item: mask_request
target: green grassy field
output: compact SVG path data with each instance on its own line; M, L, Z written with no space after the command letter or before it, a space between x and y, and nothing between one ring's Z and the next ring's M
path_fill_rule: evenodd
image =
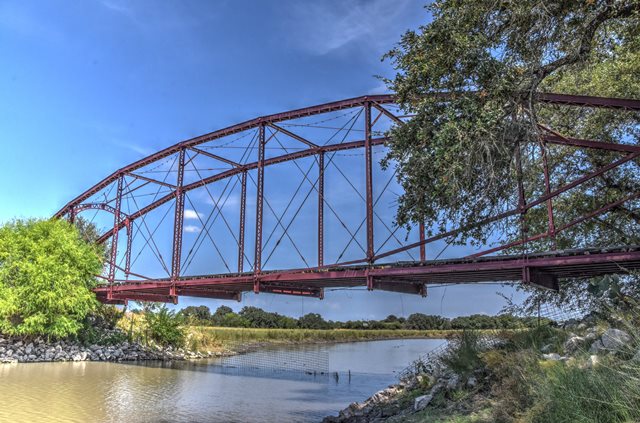
M354 330L344 329L324 330L302 329L266 329L193 326L188 328L189 333L188 340L189 347L194 349L214 351L224 349L233 350L253 344L292 344L315 343L349 342L386 339L413 338L445 338L451 336L458 331L452 331L430 330L426 331L414 330Z

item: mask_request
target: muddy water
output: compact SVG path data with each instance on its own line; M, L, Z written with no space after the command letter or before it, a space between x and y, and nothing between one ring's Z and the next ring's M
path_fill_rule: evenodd
M80 363L43 363L0 365L0 422L306 422L319 421L324 416L336 413L353 401L360 401L397 380L396 374L417 357L441 345L444 340L391 340L302 347L272 348L231 358L197 362L130 364L86 362Z

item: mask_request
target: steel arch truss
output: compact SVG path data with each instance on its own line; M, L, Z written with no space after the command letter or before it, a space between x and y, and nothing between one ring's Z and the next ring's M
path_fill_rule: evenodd
M517 256L494 254L543 240L553 241L559 233L605 213L627 202L637 202L640 192L628 192L613 201L599 205L577 219L557 224L552 205L560 195L623 166L637 166L640 145L571 138L541 126L544 184L541 195L526 200L521 193L517 206L475 223L481 225L521 218L537 206L547 207L548 230L534 235L522 232L520 239L463 257L444 260L427 260L426 246L452 238L466 228L455 228L427 237L425 225L419 225L415 241L399 235L388 210L379 205L394 187L394 175L382 175L373 156L384 149L385 135L392 125L401 125L411 117L402 115L392 95L375 95L349 99L257 118L176 144L120 169L68 203L54 216L74 220L77 214L90 210L103 211L114 216L109 229L100 236L98 243L111 242L110 256L103 283L96 291L100 300L112 303L140 300L176 302L179 295L240 300L242 292L253 291L323 298L325 288L364 286L373 289L426 295L426 284L495 281L521 281L556 290L559 278L617 273L640 268L640 249L633 246L611 250L535 251ZM553 187L545 153L548 145L612 153L618 156L608 164L561 185ZM552 94L540 94L540 103L562 107L602 108L640 113L640 101L634 100ZM222 272L205 269L196 276L188 274L199 251L205 250L207 260L219 260ZM149 265L136 274L131 269L143 252L152 254L163 274L147 277ZM301 264L295 270L275 266L284 244L288 245L287 252ZM331 264L327 264L327 244L339 239L347 243ZM306 239L315 238L314 254L296 232L307 230ZM132 245L138 235L140 252L132 259ZM342 165L341 156L357 157L355 164ZM120 246L119 232L126 230L126 245ZM328 218L339 229L327 230ZM248 237L254 238L252 252L247 247ZM185 249L185 235L189 234L191 245ZM380 264L382 259L397 259L394 263ZM271 193L280 193L282 198L275 200ZM206 213L197 209L206 203Z

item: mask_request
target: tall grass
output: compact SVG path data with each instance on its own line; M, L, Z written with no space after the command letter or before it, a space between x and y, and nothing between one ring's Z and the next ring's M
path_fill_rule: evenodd
M538 406L532 410L531 421L540 423L569 422L607 422L616 423L640 421L640 365L634 364L612 363L605 365L601 365L588 369L558 363L546 369L534 390L540 401Z
M585 344L583 350L573 353L571 358L565 361L544 360L541 356L541 349L564 353L563 343L567 338L569 331L546 326L511 333L507 346L482 354L483 361L489 370L492 378L493 413L494 421L548 423L585 422L609 423L640 422L640 361L633 360L631 351L637 351L640 344L636 342L616 353L598 353L599 361L595 364L590 361L589 342ZM626 324L625 329L637 339L637 329Z
M326 330L304 329L265 329L243 328L232 328L197 326L191 326L189 330L190 347L200 350L213 350L223 348L231 349L243 345L262 343L277 344L349 342L384 339L415 338L445 338L451 336L454 331L440 330L368 330L332 329Z
M442 358L443 363L456 373L465 376L467 376L476 369L479 368L482 363L480 355L481 350L480 339L480 335L478 332L465 330L456 340L452 348L447 351Z

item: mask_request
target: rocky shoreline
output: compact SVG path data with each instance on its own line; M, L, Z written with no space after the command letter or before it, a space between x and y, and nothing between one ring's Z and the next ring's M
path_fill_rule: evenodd
M16 363L53 362L108 361L112 362L135 361L149 361L190 360L224 356L235 354L231 352L202 352L190 351L186 349L162 348L158 346L145 346L135 342L130 343L126 341L105 345L96 344L86 345L76 341L68 340L49 342L41 338L27 340L0 336L0 363L8 364Z
M360 423L422 421L424 410L431 407L435 397L440 398L438 407L443 407L442 398L446 399L444 408L457 406L452 400L457 392L487 391L487 387L491 386L492 380L486 368L475 369L472 374L463 376L456 373L445 365L441 359L443 353L441 352L418 364L416 369L404 374L399 382L379 391L364 401L353 403L339 412L338 416L328 416L323 419L323 423ZM594 321L580 322L574 321L565 324L563 328L567 332L567 336L559 351L553 352L553 345L544 345L538 351L541 361L576 362L579 355L583 367L597 367L603 358L616 356L622 351L628 351L633 343L633 337L626 331L614 328L597 328ZM481 349L486 351L501 346L504 342L497 338L483 340ZM640 363L640 348L631 354L631 362ZM414 415L422 417L417 420Z

